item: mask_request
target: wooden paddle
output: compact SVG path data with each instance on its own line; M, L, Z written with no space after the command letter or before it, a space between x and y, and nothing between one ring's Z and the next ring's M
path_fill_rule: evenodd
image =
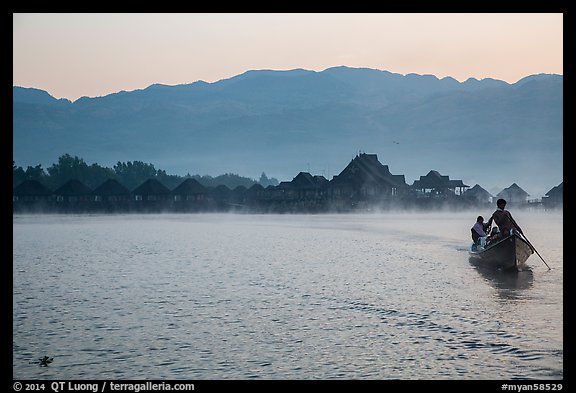
M540 254L531 243L527 238L521 231L520 233L524 239L532 249L533 251L537 253L537 254L544 263L548 268L550 271L551 269L545 261Z

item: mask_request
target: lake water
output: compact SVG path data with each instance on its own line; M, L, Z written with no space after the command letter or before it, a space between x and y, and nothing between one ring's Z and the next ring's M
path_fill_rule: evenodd
M480 270L469 261L470 229L479 213L488 218L488 212L295 215L174 214L156 215L13 215L13 378L18 379L172 379L176 380L235 379L400 379L404 380L539 379L563 380L563 213L513 211L514 217L551 269L535 254L526 261L531 270L514 274ZM47 368L31 363L46 355L55 359Z

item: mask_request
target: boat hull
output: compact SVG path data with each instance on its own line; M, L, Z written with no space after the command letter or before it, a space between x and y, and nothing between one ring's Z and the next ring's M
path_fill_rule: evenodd
M521 271L526 269L526 261L534 252L528 243L517 234L513 234L483 249L476 250L470 249L469 253L472 260L484 266L500 270L512 270Z

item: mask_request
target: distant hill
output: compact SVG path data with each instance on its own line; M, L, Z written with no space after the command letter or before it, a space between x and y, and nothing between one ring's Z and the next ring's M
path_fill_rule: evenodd
M340 172L359 150L376 154L393 174L404 174L409 184L432 169L470 185L479 184L487 190L502 189L516 182L535 199L563 181L563 76L543 74L529 76L513 84L493 79L470 79L461 83L450 77L439 79L432 75L400 74L365 68L334 67L318 72L299 69L287 71L258 70L212 83L201 82L172 86L155 84L144 89L93 98L83 97L74 102L56 99L43 90L13 87L13 157L17 165L49 165L64 153L81 156L89 163L111 166L120 161L142 160L174 174L192 173L214 175L233 173L256 178L263 172L280 180L290 180L302 170L332 178Z
M56 99L45 91L38 89L33 88L13 87L13 103L23 103L43 105L47 105L70 104L70 100L64 99Z

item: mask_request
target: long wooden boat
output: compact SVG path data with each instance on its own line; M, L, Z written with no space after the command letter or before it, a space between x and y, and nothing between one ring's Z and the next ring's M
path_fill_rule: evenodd
M469 250L470 259L484 266L500 270L504 270L521 271L527 269L526 261L534 252L532 248L520 235L513 233L513 234L483 248L471 246Z

